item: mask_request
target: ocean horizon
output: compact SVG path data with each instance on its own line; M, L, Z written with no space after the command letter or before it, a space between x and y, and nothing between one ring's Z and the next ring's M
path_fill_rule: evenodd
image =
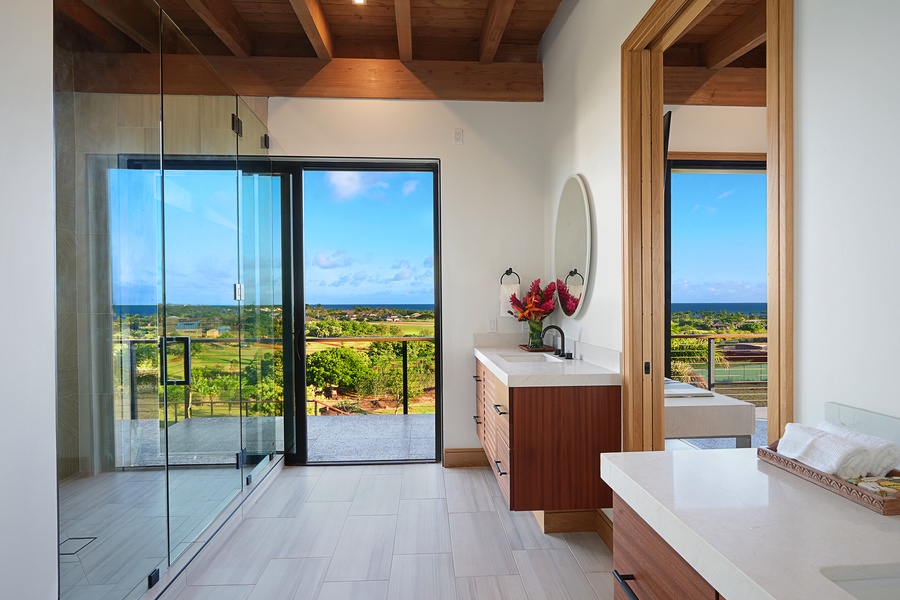
M761 302L753 303L749 302L729 303L718 302L714 303L677 303L673 302L671 306L671 313L686 312L695 314L705 312L719 312L723 311L731 313L767 315L767 302Z
M377 309L380 308L401 310L424 311L434 311L435 307L434 304L401 304L389 303L381 304L359 303L351 304L307 304L307 308L315 308L320 306L327 309L349 310L357 307Z

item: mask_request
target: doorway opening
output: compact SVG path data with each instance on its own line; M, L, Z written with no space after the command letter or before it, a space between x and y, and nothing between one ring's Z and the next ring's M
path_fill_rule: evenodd
M302 464L438 461L440 454L440 354L439 161L324 161L304 160L275 164L276 171L290 178L293 246L293 298L297 460Z

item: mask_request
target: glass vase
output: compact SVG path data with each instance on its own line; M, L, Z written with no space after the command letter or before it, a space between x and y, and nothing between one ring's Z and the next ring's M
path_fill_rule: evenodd
M544 347L544 342L542 336L542 331L543 329L541 321L531 320L528 321L529 327L528 348L539 349Z

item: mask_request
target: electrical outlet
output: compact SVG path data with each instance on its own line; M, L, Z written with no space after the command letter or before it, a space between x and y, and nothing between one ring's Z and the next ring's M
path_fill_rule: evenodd
M495 332L497 329L497 320L495 319L490 319L488 324L488 328L490 332Z
M453 131L453 144L460 145L464 144L464 132L462 128L455 128Z

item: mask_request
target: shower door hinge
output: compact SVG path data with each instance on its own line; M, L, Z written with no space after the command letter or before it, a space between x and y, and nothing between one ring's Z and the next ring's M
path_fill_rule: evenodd
M159 580L160 575L159 568L156 568L149 574L147 579L148 583L148 589L152 588Z
M242 126L242 121L237 115L233 113L232 116L232 131L242 138L243 133Z
M244 285L239 283L234 283L234 301L244 301Z
M268 134L264 134L261 141L261 145L263 149L269 149L270 147L270 138Z

